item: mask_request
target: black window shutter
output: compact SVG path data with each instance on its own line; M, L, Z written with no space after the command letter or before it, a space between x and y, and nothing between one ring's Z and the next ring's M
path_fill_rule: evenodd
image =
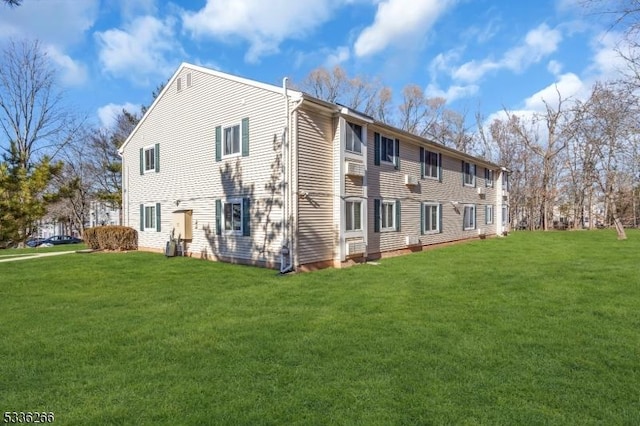
M250 216L250 198L243 198L243 202L242 207L243 216L242 220L243 220L242 226L243 232L243 236L250 236Z
M463 187L465 184L465 162L466 161L462 160L462 181Z
M155 155L155 171L156 173L160 171L159 164L160 159L159 152L159 143L157 143L156 142L154 151Z
M421 178L424 178L425 176L425 150L422 146L420 149L420 160L421 174Z
M217 126L215 129L215 156L216 162L222 161L221 160L221 154L222 144L221 139L222 137L221 126Z
M246 118L242 119L242 156L248 156L249 154L249 118Z
M396 200L396 212L395 210L396 218L396 231L400 231L401 229L401 204L400 200Z
M400 143L399 139L395 139L395 152L394 163L395 169L400 170L400 156L399 149Z
M476 229L477 227L477 206L474 205L474 212L473 210L474 216L474 225L473 229Z
M160 203L156 203L156 231L159 232L161 231L161 207Z
M442 154L440 153L438 153L438 172L439 182L442 182L443 178L442 173L443 170L442 165Z
M477 175L478 175L477 171L477 167L474 163L472 166L473 168L473 172L472 174L474 178L473 179L474 187L478 186L477 185Z
M420 206L420 223L421 235L424 235L425 231L425 210L426 206L425 205L421 203Z
M144 149L142 148L140 148L140 175L143 175L144 173Z
M216 235L221 235L222 227L222 205L221 200L217 199L215 202L216 225Z
M375 134L374 132L374 164L376 165L380 165L380 134L376 132Z
M145 220L144 222L145 216L144 218L145 214L144 204L140 204L140 230L143 231L144 231L145 225Z
M379 199L374 199L374 216L373 220L374 224L374 232L380 232L380 211L381 203Z
M439 233L442 233L443 231L443 211L442 204L439 204L438 207L439 221L438 225L439 229Z

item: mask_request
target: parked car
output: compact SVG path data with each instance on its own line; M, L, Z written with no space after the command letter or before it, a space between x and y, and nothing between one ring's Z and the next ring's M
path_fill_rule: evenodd
M59 235L57 236L53 236L42 241L39 245L53 245L70 244L74 244L81 243L84 241L78 238L66 235Z
M25 244L29 247L36 247L43 243L46 240L43 238L34 238L27 240Z

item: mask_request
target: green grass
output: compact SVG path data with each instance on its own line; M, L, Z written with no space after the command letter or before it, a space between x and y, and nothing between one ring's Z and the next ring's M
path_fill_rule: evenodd
M506 238L477 241L345 269L281 276L270 270L145 253L76 254L0 264L0 411L54 411L57 424L470 424L640 424L640 232L630 231L627 241L618 241L611 231L589 232L516 233Z

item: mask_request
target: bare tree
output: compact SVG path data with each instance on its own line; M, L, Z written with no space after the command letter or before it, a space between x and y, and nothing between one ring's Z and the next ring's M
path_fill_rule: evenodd
M3 0L4 3L10 7L13 7L21 5L22 1L23 0Z
M73 121L72 116L62 104L62 94L55 87L55 72L46 54L38 41L31 42L27 41L17 42L11 41L3 52L0 64L0 128L7 141L14 141L20 163L25 168L40 156L47 155L52 159L65 144L69 142L78 127ZM2 145L1 149L8 153L10 147Z

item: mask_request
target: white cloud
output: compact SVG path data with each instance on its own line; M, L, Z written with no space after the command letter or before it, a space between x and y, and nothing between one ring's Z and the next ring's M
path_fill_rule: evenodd
M562 72L563 65L559 61L553 60L551 60L547 65L547 70L552 74L557 76L558 75Z
M122 29L112 29L102 32L97 32L95 35L99 45L99 59L104 71L115 76L123 76L142 84L146 84L148 79L140 77L167 75L175 68L175 64L170 63L167 56L180 55L182 49L175 39L174 22L170 17L163 21L151 16L142 16L133 20Z
M362 31L355 43L354 48L356 56L361 57L370 55L380 52L390 45L405 42L410 39L421 38L426 34L436 21L455 1L449 0L384 0L379 3L374 23Z
M425 96L432 97L440 97L446 99L447 103L451 103L459 99L463 99L474 95L479 92L479 87L476 85L461 86L455 85L450 86L446 91L443 90L434 84L429 84L425 91Z
M66 86L78 86L83 84L87 81L88 75L87 68L83 63L74 60L70 57L61 52L54 46L47 46L46 51L48 56L51 60L57 66L61 73L60 76L61 83Z
M44 40L49 44L65 47L76 43L84 38L84 34L92 27L98 16L99 0L60 0L52 1L25 1L18 7L10 8L3 6L0 15L0 39L11 37L18 38L28 38Z
M539 112L545 111L545 103L554 108L558 107L559 96L564 101L570 98L576 98L581 99L588 95L589 88L575 73L567 73L560 76L557 81L534 94L524 101L524 109Z
M325 67L332 68L337 65L342 64L350 58L350 51L349 47L345 46L340 46L333 51L327 55L327 59L325 61Z
M116 117L125 109L130 112L135 112L136 113L140 112L140 106L128 102L123 104L118 104L110 103L99 108L98 107L97 114L99 119L102 127L107 129L112 127L115 123Z
M625 42L622 34L611 31L610 32L602 33L596 35L591 42L591 46L594 52L590 71L595 74L596 78L606 80L619 78L627 69L628 64L620 53L627 54L629 46Z
M500 60L485 59L481 61L472 60L460 66L452 75L455 79L470 83L476 82L489 72L501 69L507 69L516 72L521 72L531 65L540 61L545 57L556 51L562 39L562 35L559 30L549 28L547 24L542 24L527 33L523 43L507 51Z
M184 11L182 15L183 25L195 38L210 37L227 41L238 39L248 42L250 46L245 58L248 62L257 62L261 56L277 52L281 42L288 38L302 38L330 18L333 10L346 0L329 0L325 1L311 0L274 0L270 1L258 0L207 0L206 6L197 12Z

